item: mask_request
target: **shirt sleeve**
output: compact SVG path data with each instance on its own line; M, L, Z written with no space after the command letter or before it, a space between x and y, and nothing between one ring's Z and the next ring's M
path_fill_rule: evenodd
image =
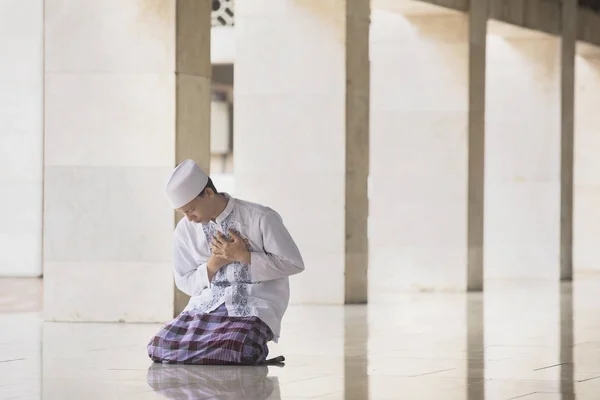
M285 226L279 214L271 210L263 216L260 222L260 227L263 238L263 252L252 252L250 267L251 281L256 282L266 281L284 278L304 271L304 263L298 248Z
M200 260L195 259L190 251L191 247L191 240L188 234L179 225L175 232L174 245L174 278L177 288L189 296L195 296L200 294L205 288L210 287L207 266L208 258Z

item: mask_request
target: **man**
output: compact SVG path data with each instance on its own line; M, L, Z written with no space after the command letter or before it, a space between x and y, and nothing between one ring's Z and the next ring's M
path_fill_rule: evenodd
M160 330L148 345L149 357L156 362L196 364L265 364L268 353L267 343L272 340L277 342L280 334L281 321L289 302L289 277L304 270L303 260L297 247L278 214L270 208L233 198L227 194L218 193L210 178L192 160L186 160L175 168L168 181L166 191L171 206L186 216L177 225L174 236L174 275L177 288L192 297L184 311Z

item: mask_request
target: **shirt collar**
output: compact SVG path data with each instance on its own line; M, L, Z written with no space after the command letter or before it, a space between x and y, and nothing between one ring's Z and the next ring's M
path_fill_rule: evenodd
M221 193L227 198L228 202L225 208L221 214L216 218L216 223L221 224L232 212L234 208L234 203L235 201L233 197L226 193Z

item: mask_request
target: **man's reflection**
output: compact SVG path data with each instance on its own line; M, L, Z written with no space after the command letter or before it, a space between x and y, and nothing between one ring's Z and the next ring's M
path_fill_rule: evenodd
M253 366L214 366L172 365L155 363L150 366L147 375L147 383L157 392L169 399L201 399L238 400L242 399L273 400L281 400L278 377L268 377L268 366L257 367Z

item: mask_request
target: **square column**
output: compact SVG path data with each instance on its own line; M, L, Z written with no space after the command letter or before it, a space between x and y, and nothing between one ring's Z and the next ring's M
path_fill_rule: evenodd
M268 205L280 213L303 254L307 271L291 279L292 301L327 304L360 303L367 301L367 266L368 262L367 223L368 210L367 181L369 169L369 0L335 0L331 1L295 0L280 0L267 3L260 0L244 0L236 3L235 123L234 156L236 196Z
M600 136L597 131L600 124L600 115L598 108L600 97L600 47L579 43L577 47L576 68L576 81L575 98L576 102L575 119L575 175L574 198L574 268L576 273L600 272L600 256L598 252L598 238L600 234L600 210L598 206L600 202L600 163Z
M42 221L43 159L43 0L2 0L0 6L0 94L0 276L34 277L42 275Z
M486 223L485 230L486 278L560 280L561 224L561 94L561 38L493 21L489 21L486 120Z
M370 291L382 299L398 291L452 291L483 290L483 190L486 26L488 6L476 3L467 14L419 2L383 1L374 1L371 37L372 77L371 159L370 218Z
M172 273L172 235L176 219L165 198L164 186L171 169L184 158L194 158L204 169L209 165L210 55L210 20L211 2L207 0L103 1L47 0L45 6L45 155L44 218L45 316L47 320L73 321L163 321L172 317L175 310L174 287Z

